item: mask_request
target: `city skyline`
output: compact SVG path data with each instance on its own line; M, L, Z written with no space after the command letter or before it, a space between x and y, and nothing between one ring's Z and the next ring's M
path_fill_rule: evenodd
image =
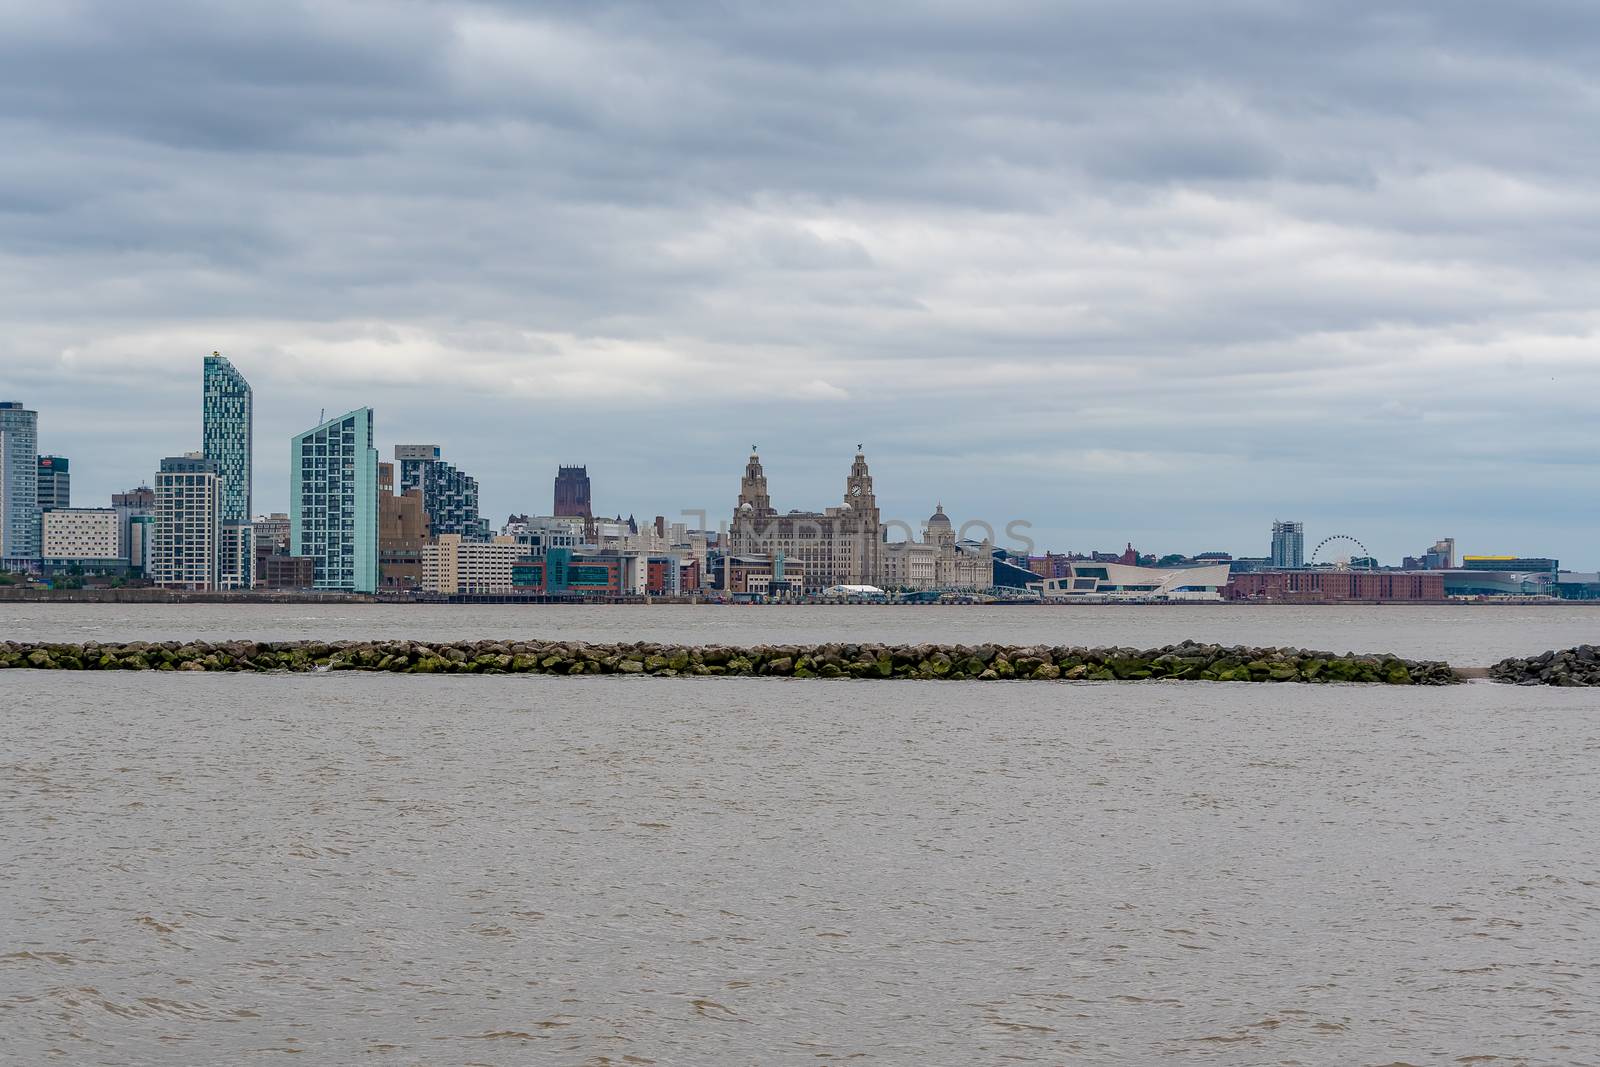
M1173 534L1177 541L1155 541L1130 527L1114 525L1115 516L1105 515L1100 519L1113 525L1073 527L1065 532L1040 525L1023 508L1005 512L998 518L951 508L962 517L963 535L980 541L992 530L996 547L1039 553L1088 553L1116 550L1118 542L1137 543L1140 552L1158 557L1173 554L1195 555L1204 552L1226 552L1238 557L1261 557L1276 560L1277 527L1285 521L1274 518L1263 535L1266 511L1248 517L1257 525L1235 543L1202 531ZM1315 543L1327 538L1359 540L1384 564L1398 564L1403 557L1425 554L1434 534L1421 532L1391 548L1383 540L1351 533L1360 528L1349 522L1321 524L1315 521L1296 520L1285 524L1310 531L1299 534L1300 558L1309 563ZM364 416L373 426L373 445L378 455L395 455L397 472L404 467L401 456L413 456L413 463L427 451L429 458L424 469L440 468L454 486L470 486L470 499L476 502L479 490L476 479L442 459L456 450L445 446L392 443L382 434L383 422L371 405L363 405ZM1537 528L1530 535L1535 545L1488 543L1456 535L1472 523L1455 525L1446 535L1467 545L1463 554L1548 556L1561 559L1571 570L1595 566L1581 545L1576 554L1564 554L1539 541ZM208 413L216 410L211 376L222 366L229 378L242 393L244 419L242 428L234 426L248 444L251 438L253 391L242 373L217 351L204 357L206 383L201 389L203 436L214 433ZM549 514L554 510L541 503L551 498L547 480L545 488L530 486L531 496L511 503L507 509L477 508L482 523L477 535L486 537L499 530L503 522L498 515ZM716 482L720 472L663 466L668 476L644 474L658 500L673 495L673 485ZM595 513L642 516L663 515L670 521L679 522L701 514L702 508L668 505L668 510L631 504L619 498L608 508L603 498ZM787 463L780 454L777 466L787 484L801 485L832 481L825 470L796 466L792 455ZM918 516L918 504L914 500L901 512L884 508L884 523L909 529L915 537L925 529L924 519ZM136 485L152 485L155 475L130 474L125 478L100 468L102 482L123 486L107 495L108 499ZM709 530L728 526L726 503L714 502L702 509ZM281 503L254 507L252 517L291 512L290 491L285 493ZM78 506L105 507L90 495L97 490L79 485L74 490ZM801 511L830 502L826 485L820 500L797 499L786 510ZM269 485L273 482L274 463L260 469L252 457L244 460L246 494L252 470L264 469ZM946 501L963 499L962 487L953 485L936 499L941 511ZM830 442L813 442L814 450L822 450L824 466L828 463L828 451L838 448ZM539 471L524 471L519 476L524 483L539 481ZM487 496L511 501L511 493L491 491ZM886 499L907 499L905 491L884 493ZM564 462L552 468L559 473L570 468ZM911 457L910 466L915 467L920 457ZM222 479L222 493L226 496L226 479ZM575 446L564 445L566 456ZM1095 541L1097 528L1104 537ZM39 450L41 461L49 454ZM1236 522L1231 525L1242 528L1245 522ZM298 440L302 431L289 436Z
M373 406L383 444L434 440L482 485L481 511L493 521L527 508L562 461L590 465L597 510L724 511L727 470L757 440L800 507L833 499L832 454L864 439L883 472L886 513L923 517L939 499L955 514L1028 519L1049 545L1252 546L1275 514L1356 536L1389 559L1448 535L1482 551L1544 551L1593 567L1597 491L1591 403L1600 385L1590 53L1600 11L1465 2L1441 11L1275 5L823 5L806 11L697 5L399 5L380 21L334 0L259 21L241 8L197 19L178 5L19 8L0 44L0 106L19 165L0 182L6 341L0 392L48 413L39 448L70 458L80 500L127 488L121 457L172 454L171 425L189 425L193 353L224 351L256 387L258 438L280 442L327 411ZM287 476L265 443L257 456L257 511L288 499Z

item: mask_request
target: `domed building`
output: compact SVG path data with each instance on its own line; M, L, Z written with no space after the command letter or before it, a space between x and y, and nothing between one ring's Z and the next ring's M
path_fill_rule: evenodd
M985 589L993 585L993 550L990 541L964 543L960 541L950 519L940 503L933 514L925 521L923 539L884 543L883 548L883 586L888 589Z

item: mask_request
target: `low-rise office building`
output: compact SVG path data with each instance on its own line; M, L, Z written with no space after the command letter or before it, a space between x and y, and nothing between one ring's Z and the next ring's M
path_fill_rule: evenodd
M42 515L42 557L48 559L123 559L117 511L111 508L53 508Z
M541 557L520 559L513 567L513 578L516 592L555 596L616 596L628 591L626 557L608 553L574 553L564 548L552 548Z
M1067 575L1028 583L1028 588L1037 592L1044 601L1220 601L1229 582L1228 564L1193 567L1154 568L1104 562L1070 561Z
M122 553L121 522L114 508L52 508L41 515L41 568L46 573L69 569L77 572L120 575L127 572L129 560Z
M444 595L509 593L514 591L513 567L523 556L523 551L511 538L501 536L487 542L469 540L456 532L441 535L422 547L421 582L423 590Z

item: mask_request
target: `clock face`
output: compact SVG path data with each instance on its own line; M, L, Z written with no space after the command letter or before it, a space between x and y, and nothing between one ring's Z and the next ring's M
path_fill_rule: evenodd
M861 486L859 483L851 486L851 496L859 496L861 493Z

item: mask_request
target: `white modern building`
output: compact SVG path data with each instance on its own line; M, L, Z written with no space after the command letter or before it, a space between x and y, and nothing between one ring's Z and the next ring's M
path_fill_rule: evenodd
M1115 601L1222 601L1222 591L1229 581L1229 566L1225 564L1193 567L1153 568L1089 561L1070 561L1066 576L1029 583L1028 588L1036 592L1046 601L1110 602Z
M42 513L41 522L42 543L41 556L45 566L78 564L109 566L128 562L122 552L122 532L119 514L114 508L53 508Z
M193 452L187 456L162 459L155 483L155 539L149 576L160 587L206 592L218 588L219 576L218 566L221 525L220 482L215 462Z

